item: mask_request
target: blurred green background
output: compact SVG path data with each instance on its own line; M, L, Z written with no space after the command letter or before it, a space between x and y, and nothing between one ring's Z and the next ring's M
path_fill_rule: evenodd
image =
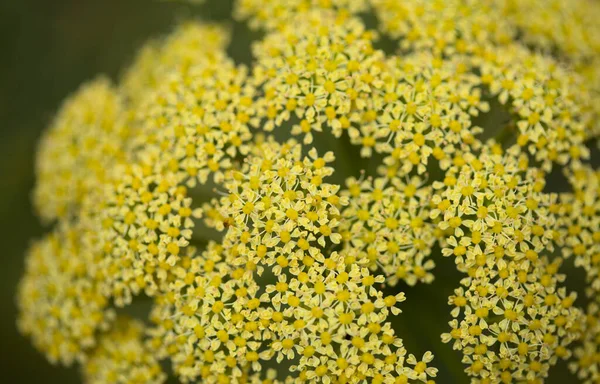
M0 0L0 230L3 248L0 281L1 307L0 311L1 383L80 383L76 368L68 369L51 366L16 330L15 288L23 270L23 255L30 241L45 232L31 211L30 194L34 181L34 157L37 140L64 98L77 89L81 83L103 73L117 80L140 46L149 38L169 31L177 22L194 17L222 20L229 17L232 0L213 0L200 7L156 0ZM450 317L446 298L459 282L451 259L436 260L436 282L432 285L421 285L416 288L396 287L407 290L407 300L402 307L404 312L394 323L396 329L404 339L408 350L419 356L432 349L436 355L435 365L441 368L440 383L460 383L467 382L460 363L460 355L439 342L439 333L446 331L446 324ZM256 37L240 24L234 24L234 40L229 53L238 61L249 61L249 40ZM564 364L555 373L552 382L573 382L573 378L564 374Z

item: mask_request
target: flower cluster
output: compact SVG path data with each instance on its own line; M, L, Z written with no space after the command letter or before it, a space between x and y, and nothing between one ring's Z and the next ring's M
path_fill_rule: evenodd
M26 273L19 286L19 297L20 315L18 323L20 331L31 337L36 347L44 352L49 360L54 363L58 362L69 365L74 361L84 359L87 349L94 346L97 332L107 329L115 312L108 307L109 300L101 293L93 260L89 259L84 251L79 238L80 234L78 230L61 223L53 232L32 245L27 256Z
M277 361L292 360L291 370L303 381L326 382L336 379L388 382L392 380L425 379L436 374L436 369L425 365L432 360L427 353L419 363L412 354L404 362L406 352L387 319L389 314L399 314L396 304L404 300L404 294L385 296L373 286L384 281L384 277L375 275L348 256L344 250L336 252L332 249L343 240L339 230L339 208L347 204L347 199L336 194L341 187L323 182L334 172L328 164L334 160L332 152L320 157L314 149L302 156L302 146L292 141L281 145L269 140L258 144L241 169L229 172L225 179L226 195L212 204L214 211L206 223L221 230L228 228L221 245L210 244L204 258L204 266L192 267L182 278L167 315L175 316L174 333L166 328L167 341L198 330L204 341L185 338L185 351L196 350L186 361L192 366L181 372L183 377L201 375L205 380L210 376L197 367L207 363L203 345L211 345L210 362L217 366L210 369L228 377L239 377L244 374L260 375L261 361L273 358ZM214 277L196 272L206 270L208 262ZM216 278L219 283L218 289L210 289Z
M600 175L591 162L590 144L600 134L600 30L596 22L600 7L592 1L490 0L408 1L376 0L238 0L233 15L265 35L251 46L255 61L239 65L225 54L231 38L224 26L188 21L167 37L147 43L117 85L102 77L84 86L65 102L39 146L34 202L38 215L52 229L30 247L18 293L19 327L51 362L81 363L85 382L165 383L164 360L181 382L232 383L432 383L438 375L431 351L407 351L395 320L416 284L435 284L441 257L451 257L460 276L449 299L448 330L439 336L461 355L465 373L475 383L543 382L559 359L568 359L571 372L588 384L600 378ZM570 264L585 270L585 298L568 289ZM115 311L145 300L151 310L137 319L115 315ZM546 180L561 171L567 177L569 192L550 192ZM369 12L380 22L377 31L367 29ZM381 35L393 49L381 50Z
M143 343L144 327L141 322L123 317L117 319L111 330L107 333L100 335L98 345L91 353L83 368L83 375L86 382L97 384L106 383L162 383L165 379L165 375L152 351Z
M387 284L395 285L401 279L412 285L418 282L430 282L434 279L431 271L435 265L434 261L430 258L432 249L437 239L443 237L443 233L430 218L432 191L431 186L423 185L424 181L419 176L415 176L405 181L397 177L391 179L383 178L362 181L351 178L348 181L348 190L349 206L342 211L342 224L346 248L345 252L357 262L364 261L372 268L380 268L387 277Z
M107 78L102 77L85 85L74 95L65 102L49 130L40 142L36 166L37 182L34 192L34 203L41 218L47 222L68 216L77 210L85 196L109 181L110 177L108 170L126 161L126 144L133 132L126 124L126 119L121 111L122 105L119 94Z
M448 342L455 338L454 348L463 350L465 363L470 364L467 373L489 379L493 382L511 380L532 380L537 377L546 377L549 366L559 357L565 357L569 354L565 347L577 337L577 323L582 314L573 306L575 296L558 285L565 278L557 273L561 260L548 261L556 235L556 219L551 211L555 202L554 196L544 193L543 173L529 168L527 158L510 154L498 154L482 152L477 159L468 159L464 166L451 168L443 182L434 182L434 188L441 191L431 200L438 205L431 216L444 216L438 226L451 232L442 251L443 255L454 257L459 270L468 274L448 302L455 307L451 315L458 318L450 322L453 331L443 336L443 341Z
M565 257L575 256L575 265L584 268L587 276L588 290L587 295L594 296L600 289L600 177L600 173L587 167L569 172L568 177L574 193L565 193L561 195L561 200L558 205L552 208L557 212L559 226L558 230L561 248Z

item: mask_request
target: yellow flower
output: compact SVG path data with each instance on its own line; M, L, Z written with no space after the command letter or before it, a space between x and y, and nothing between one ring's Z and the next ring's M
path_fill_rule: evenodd
M111 170L118 165L128 160L126 147L134 131L128 131L126 119L122 112L124 108L121 95L115 89L108 79L102 77L85 85L65 102L54 119L52 125L42 138L39 147L36 165L37 182L34 192L34 203L41 218L47 222L74 214L86 196L107 182L114 179Z
M61 222L54 231L32 245L27 255L25 273L19 285L18 294L19 317L18 322L19 329L31 338L34 344L51 362L69 365L76 361L85 360L86 350L96 345L96 333L107 328L114 316L114 311L110 309L108 300L100 290L101 277L96 272L94 261L85 250L80 240L81 229L72 224Z
M144 327L141 322L120 316L116 321L114 327L107 333L100 336L98 345L91 353L82 370L85 382L90 383L161 383L165 382L166 376L151 348L143 342Z
M406 296L398 287L434 282L439 256L451 257L463 278L448 299L452 319L441 339L460 353L466 372L475 383L542 382L559 359L572 359L568 366L583 382L598 382L600 259L600 176L590 163L589 145L600 134L600 36L598 4L587 1L441 0L404 2L392 0L242 0L235 3L234 17L265 33L252 47L254 63L238 66L226 53L231 37L224 26L191 22L144 47L117 86L102 78L87 84L65 102L39 145L34 203L42 221L55 226L31 247L18 293L19 327L52 362L81 362L86 382L164 382L161 361L169 360L175 376L185 382L240 383L431 383L437 375L431 351L419 358L407 351L391 324ZM562 260L570 258L586 272L585 293L589 301L584 310L565 286ZM138 319L115 318L114 307L125 307L146 297L151 303L148 328ZM546 178L561 167L571 191L548 193ZM371 10L378 18L377 30L369 31L362 16ZM288 364L285 374L266 368L274 364ZM379 49L382 34L393 47L386 51Z

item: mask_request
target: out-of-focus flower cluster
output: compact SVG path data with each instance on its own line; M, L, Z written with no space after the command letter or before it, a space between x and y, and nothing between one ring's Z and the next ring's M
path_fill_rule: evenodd
M49 234L31 245L18 295L20 329L50 361L69 365L79 361L86 383L162 383L167 377L160 362L168 361L174 375L184 382L265 382L382 383L434 382L437 373L431 352L418 357L408 352L393 325L405 293L384 294L382 288L434 283L436 258L451 257L463 278L449 298L449 328L440 338L461 354L466 374L476 383L542 382L559 359L568 359L570 370L586 383L600 381L600 173L590 165L589 143L596 145L600 131L600 4L590 0L551 1L475 0L237 0L234 15L265 34L251 46L255 61L249 66L236 63L225 53L231 37L225 27L193 21L143 48L118 85L103 77L84 85L64 103L39 145L34 203L41 220L52 226ZM564 264L572 263L586 271L585 299L566 289ZM570 192L549 193L545 181L550 172L564 172ZM142 300L152 301L147 320L115 314ZM377 30L366 28L365 13L377 15ZM395 44L391 52L378 49L382 35ZM348 158L354 147L363 159Z

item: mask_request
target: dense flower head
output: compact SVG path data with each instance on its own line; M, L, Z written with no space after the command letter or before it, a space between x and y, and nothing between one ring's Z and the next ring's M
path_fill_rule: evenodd
M600 29L596 23L600 6L594 1L489 0L411 1L373 0L237 0L233 17L264 33L250 48L254 61L241 64L226 55L232 37L223 25L192 21L183 24L168 36L146 44L117 85L102 77L88 83L66 101L41 140L37 161L38 179L33 196L37 214L51 227L48 234L31 245L18 295L20 329L50 361L69 365L79 361L86 382L166 382L165 362L181 382L235 383L432 383L439 373L432 352L405 347L402 338L418 332L397 326L403 300L431 298L411 296L417 284L435 284L456 272L456 281L444 281L451 293L445 331L435 335L461 355L465 376L475 383L544 382L560 358L585 383L598 382L600 369L600 177L592 156L600 131ZM584 270L583 289L572 289L570 275L575 267ZM563 173L565 187L554 193L552 178ZM453 271L437 271L447 256ZM145 302L150 309L143 315L135 304ZM115 315L115 308L132 316Z
M229 43L230 37L227 30L221 26L214 24L200 24L189 22L182 25L168 37L147 43L137 55L134 61L123 77L121 87L123 93L134 106L151 93L150 91L162 85L164 81L163 76L167 73L173 71L180 73L186 73L191 67L216 61L222 57L224 48Z
M302 156L302 146L291 142L280 145L270 140L256 146L257 154L251 154L240 170L231 170L225 177L224 186L227 190L227 195L214 204L220 220L216 222L209 221L208 226L214 226L221 231L227 225L228 230L224 240L238 245L238 250L240 254L239 263L244 265L250 263L256 265L263 262L269 265L278 264L280 268L273 268L276 275L281 274L283 267L290 268L290 272L296 276L311 264L305 258L316 259L323 258L323 248L340 242L341 236L337 231L339 224L339 207L347 204L346 199L340 197L336 194L341 187L324 182L333 172L333 168L326 164L334 160L334 154L329 152L320 158L315 149L310 150L308 156ZM286 262L277 263L277 258L285 258Z
M383 52L375 51L372 45L374 36L367 31L359 19L331 12L320 12L314 11L302 15L281 30L268 35L254 46L254 51L258 61L254 71L254 78L261 86L263 97L258 100L259 105L264 105L263 113L268 120L264 129L271 130L294 117L302 120L292 127L292 133L304 135L304 144L311 144L313 131L322 131L323 126L330 128L335 136L339 137L343 130L350 127L351 114L360 113L356 108L363 111L368 107L358 98L361 93L370 94L381 86L381 80L377 77L383 58Z
M218 382L223 378L260 375L263 360L293 360L291 372L298 372L301 379L311 382L327 382L336 377L391 380L400 378L413 379L436 375L434 368L417 369L416 357L404 362L405 350L387 320L388 313L398 314L397 303L404 300L404 294L385 296L372 286L385 280L340 253L327 251L341 241L341 234L337 233L339 212L338 207L346 204L346 199L336 196L339 187L322 181L334 171L326 164L333 161L333 154L329 153L320 158L314 149L302 156L302 147L293 141L280 145L270 139L259 144L239 170L231 170L225 177L224 186L227 190L206 220L208 225L226 231L222 244L211 243L201 256L190 261L188 267L178 268L178 279L171 285L168 295L160 298L153 320L158 323L157 334L175 354L172 358L182 377L188 380L200 378L209 382ZM423 358L426 365L431 358L427 355Z
M497 268L503 268L503 261L509 258L522 258L533 252L538 253L552 250L552 241L556 234L553 230L556 220L549 208L556 199L555 195L544 193L544 172L527 167L527 158L522 156L514 157L508 154L482 152L477 159L469 155L461 166L455 166L448 171L443 181L433 182L433 188L439 191L431 200L436 206L431 213L432 217L444 217L438 224L440 229L449 231L446 247L442 251L443 255L455 257L458 268L463 271L468 272L470 268L487 265Z
M418 176L408 179L394 178L390 180L385 178L364 180L348 179L348 189L343 192L348 195L349 204L342 212L342 230L344 235L347 254L358 261L364 260L372 268L379 267L386 276L388 284L393 284L402 279L412 286L419 281L430 282L434 279L431 271L435 266L434 261L429 257L438 237L443 236L442 232L430 218L432 191L432 187L424 184L424 180Z
M83 372L84 382L92 384L109 383L162 383L166 378L158 361L148 346L143 343L144 325L139 321L124 317L116 318L114 326L110 331L99 336L98 346L92 351L89 358L83 366Z
M235 4L234 12L234 16L239 19L249 19L249 26L255 29L265 29L272 30L284 27L299 14L309 13L312 9L327 10L335 10L345 13L357 13L366 11L368 8L368 2L364 0L277 0L270 1L253 0L241 0Z
M571 371L576 374L578 378L585 382L593 383L600 379L600 369L598 357L600 353L598 342L600 338L600 317L599 308L597 302L591 302L586 309L585 317L581 323L581 342L574 350L573 354L574 356L572 360L569 364Z
M84 86L74 95L64 102L47 133L40 142L36 168L38 182L34 191L34 202L42 220L49 221L67 216L75 211L87 194L100 187L110 179L109 169L126 160L125 147L129 136L133 133L127 125L122 113L122 98L108 78L101 77Z
M93 260L87 259L82 249L78 229L62 222L55 230L32 245L27 255L25 274L19 285L18 294L20 315L18 321L18 325L21 331L32 338L37 348L44 351L51 362L70 364L74 361L84 360L86 351L97 344L95 334L100 330L106 329L114 316L113 310L108 307L109 301L100 291Z
M86 243L88 251L100 255L97 267L102 271L104 278L101 285L105 294L114 297L116 305L122 306L131 302L133 294L144 292L149 295L154 295L167 278L169 269L174 266L187 251L187 247L192 237L193 219L201 214L198 209L191 208L192 202L185 187L177 184L175 178L160 177L156 175L145 175L142 167L135 167L129 172L124 172L123 176L116 187L109 187L104 205L90 209L90 215L86 219L86 223L91 229L83 239Z
M588 285L587 295L593 297L600 289L599 271L600 263L600 208L599 204L600 178L600 173L586 166L568 173L568 177L574 193L566 193L561 195L561 200L556 208L558 217L560 244L566 258L573 256L575 265L583 268L586 272Z
M559 358L566 358L569 353L567 346L577 337L579 310L573 307L575 296L566 292L565 288L557 288L557 283L565 278L556 274L559 265L543 259L535 264L526 258L516 261L510 261L498 270L480 267L461 282L462 287L456 290L456 295L449 297L449 304L455 307L451 314L457 319L450 321L451 331L441 336L444 342L453 342L453 348L462 350L464 354L463 362L467 364L466 372L470 375L481 377L483 381L502 382L529 380L546 377L550 366Z

